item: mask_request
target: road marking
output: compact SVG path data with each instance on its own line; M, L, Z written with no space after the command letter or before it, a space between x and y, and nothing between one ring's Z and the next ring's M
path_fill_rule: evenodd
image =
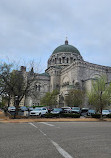
M56 148L61 155L65 158L73 158L70 154L63 149L55 142L51 140L52 143Z
M47 136L43 131L39 129L40 132L45 136Z
M28 123L39 130L43 135L47 137L56 148L59 153L65 158L73 158L71 155L62 148L55 142L48 137L45 133L32 123ZM43 123L44 123L44 122L43 121ZM48 123L48 125L49 125L49 124ZM50 125L51 125L51 124L50 123ZM53 126L54 126L54 125L53 124Z
M40 122L40 123L50 126L55 126L55 125L44 122Z
M39 128L32 123L28 123L31 125L35 127L35 128Z
M45 136L47 136L42 130L38 129L39 128L32 123L28 123L31 125L36 128Z

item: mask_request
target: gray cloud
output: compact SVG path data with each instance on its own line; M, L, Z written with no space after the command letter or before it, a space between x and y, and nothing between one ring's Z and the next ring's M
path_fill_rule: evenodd
M80 50L81 54L85 60L99 64L111 66L110 57L111 59L111 47L110 43L111 39L111 35L110 31L111 25L110 19L111 15L111 9L110 11L111 1L109 0L78 0L68 0L70 1L62 0L58 0L54 1L50 0L5 0L1 0L0 3L0 56L3 60L7 55L11 58L19 58L17 57L23 58L27 60L34 58L40 60L44 68L46 67L46 63L48 58L57 46L64 43L65 37L68 36L69 42Z

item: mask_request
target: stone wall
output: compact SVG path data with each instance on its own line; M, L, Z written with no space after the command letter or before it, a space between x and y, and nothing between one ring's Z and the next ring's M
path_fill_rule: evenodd
M29 93L26 97L25 101L25 105L30 106L36 106L40 105L40 101L43 96L48 92L50 91L50 77L48 76L42 75L38 74L36 78L31 85Z
M69 90L77 86L78 86L83 89L85 89L89 91L90 91L92 86L91 81L94 78L98 76L106 75L108 78L108 82L110 82L111 80L111 67L104 66L90 63L85 61L75 60L77 61L74 61L71 65L66 67L67 68L62 69L61 73L60 84L60 93L64 95L68 93Z

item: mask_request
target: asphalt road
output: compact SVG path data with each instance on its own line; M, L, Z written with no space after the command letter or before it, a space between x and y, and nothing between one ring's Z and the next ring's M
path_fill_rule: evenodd
M40 123L0 123L0 158L111 158L111 123L109 122L53 122L47 123L44 122Z

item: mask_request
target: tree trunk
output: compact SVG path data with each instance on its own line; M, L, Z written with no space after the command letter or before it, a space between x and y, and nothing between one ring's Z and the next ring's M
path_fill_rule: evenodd
M16 100L15 103L15 107L16 107L14 115L14 119L16 119L17 114L18 116L19 104L19 100Z
M103 120L102 113L102 107L100 110L100 119Z
M102 92L101 90L100 97L100 119L103 120L102 113L103 106L102 105Z
M10 96L9 94L8 103L8 108L10 105Z

